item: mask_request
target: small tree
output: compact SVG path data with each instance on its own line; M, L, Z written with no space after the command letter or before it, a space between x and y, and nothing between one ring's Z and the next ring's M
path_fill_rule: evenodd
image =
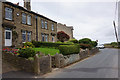
M84 49L87 48L91 49L92 47L96 47L98 43L96 41L92 41L92 40L88 38L84 38L79 40L80 47Z
M87 38L82 38L84 39L80 39L79 42L79 43L86 44L91 44L92 40L91 42L91 39Z
M67 41L68 41L70 37L69 36L69 35L62 31L59 31L57 34L57 36L58 40L62 42Z

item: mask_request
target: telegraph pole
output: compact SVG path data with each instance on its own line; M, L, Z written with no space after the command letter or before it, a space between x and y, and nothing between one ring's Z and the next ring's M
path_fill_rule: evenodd
M114 28L115 32L116 39L118 44L118 47L120 47L120 45L118 35L116 27L116 23L115 23L117 12L118 4L118 0L116 0L116 2L115 13L113 23Z
M113 22L115 33L116 38L117 42L119 42L118 38L118 34L117 33L115 21L113 21Z

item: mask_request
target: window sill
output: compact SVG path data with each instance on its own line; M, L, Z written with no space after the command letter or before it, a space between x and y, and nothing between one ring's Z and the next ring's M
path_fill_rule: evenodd
M49 29L43 28L41 28L47 30Z
M21 43L25 43L27 42L23 42Z
M32 24L30 25L26 23L21 23L21 24L29 26L32 26Z
M5 18L5 20L10 21L12 21L13 23L14 20L9 19Z

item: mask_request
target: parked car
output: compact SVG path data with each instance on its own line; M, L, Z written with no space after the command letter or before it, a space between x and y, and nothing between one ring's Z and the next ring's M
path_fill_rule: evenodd
M104 45L98 45L97 47L100 49L104 49L105 48Z

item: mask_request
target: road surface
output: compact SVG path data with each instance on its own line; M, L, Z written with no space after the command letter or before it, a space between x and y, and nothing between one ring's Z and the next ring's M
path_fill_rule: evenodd
M67 67L59 70L58 71L54 71L51 73L44 75L44 78L118 78L118 49L111 49L105 48L107 49L100 50L100 52L94 56L88 58L82 61Z

